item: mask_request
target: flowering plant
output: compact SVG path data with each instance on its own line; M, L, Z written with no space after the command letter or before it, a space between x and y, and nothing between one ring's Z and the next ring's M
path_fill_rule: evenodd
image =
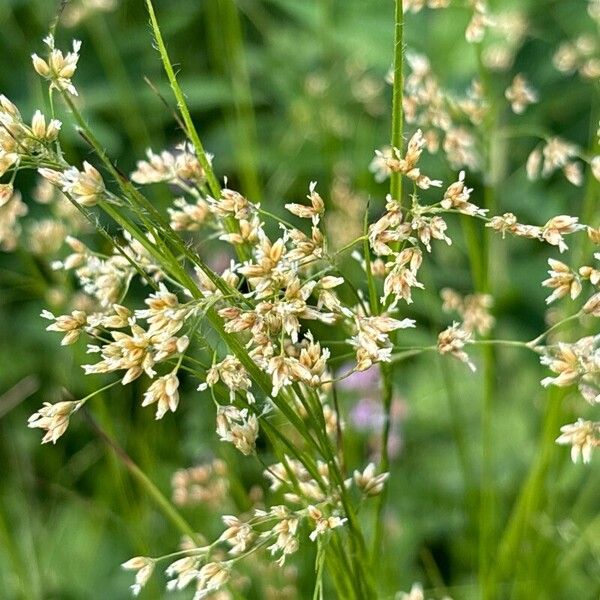
M135 572L134 594L139 594L159 563L166 563L167 589L195 588L195 599L213 596L235 583L237 563L263 552L282 569L304 542L316 546L314 598L323 598L326 579L340 598L376 598L376 570L382 543L390 464L394 389L403 361L436 353L464 363L465 374L481 368L493 382L493 347L506 345L535 353L552 374L541 381L542 386L576 386L589 405L600 403L600 344L597 335L584 335L571 343L553 337L563 324L600 317L600 269L590 260L549 258L548 304L567 297L574 302L584 294L582 306L561 316L532 340L494 339L489 260L490 238L513 236L549 245L567 257L569 236L584 235L591 244L600 244L600 231L577 217L561 214L539 224L520 223L516 214L497 212L491 182L482 195L468 185L469 172L481 171L488 180L491 157L487 142L494 115L484 80L475 82L463 97L454 96L442 88L426 57L403 51L404 12L446 8L449 2L396 1L394 66L387 78L393 87L391 145L375 150L370 168L378 182L390 182L383 209L362 206L361 233L337 248L325 226L328 202L315 182L309 182L306 199L285 205L287 216L273 214L220 179L194 125L164 42L151 0L146 1L156 45L178 105L178 118L186 138L173 151L149 152L128 177L117 168L84 117L74 82L82 43L74 41L70 53L59 50L52 34L46 38L47 56L32 55L34 70L47 82L51 108L58 97L68 107L77 128L95 154L80 167L68 162L59 137L64 124L38 110L29 123L9 99L0 95L0 175L7 178L0 192L0 243L5 251L14 248L27 207L14 185L20 170L31 169L41 176L38 193L60 207L58 220L38 225L48 248L64 238L69 254L51 263L54 270L72 273L84 295L69 314L41 313L66 346L85 338L91 359L83 368L88 376L118 374L110 383L84 398L46 404L30 417L28 426L44 430L43 442L57 442L80 409L107 387L143 382L141 404L161 419L180 406L180 379L194 380L200 400L214 403L217 437L260 465L269 486L269 503L241 516L223 515L224 532L210 543L189 528L172 506L162 504L187 537L180 550L160 557L134 557L122 566ZM464 296L449 288L440 289L440 307L455 319L432 339L426 324L408 316L407 308L425 289L424 265L436 248L452 245L450 219L472 231L473 223L481 225L482 254L470 245L475 290ZM368 374L379 389L378 449L375 461L352 465L345 453L345 429L337 389ZM572 143L550 135L533 147L525 168L531 180L561 171L573 186L600 179L600 154L584 152ZM181 471L174 480L180 502L194 494L220 501L225 466L217 461L201 472ZM600 441L600 422L580 418L557 431L557 443L570 445L572 459L588 462ZM496 23L484 0L471 1L466 41L477 45ZM523 74L515 74L504 98L514 113L520 114L540 98ZM455 176L446 182L428 170L424 155L442 150ZM223 245L231 260L220 268L211 267L201 248L206 240ZM166 213L158 209L142 189L165 183L173 197ZM79 238L93 228L112 246L109 254L99 253ZM484 554L484 587L495 585L489 547ZM411 329L421 329L427 344L414 344ZM145 290L143 304L136 302L133 286ZM579 68L585 77L594 67L590 60ZM477 347L482 348L482 366L471 355ZM558 60L561 70L568 61L564 48ZM222 483L202 486L212 476ZM97 214L112 223L105 228Z

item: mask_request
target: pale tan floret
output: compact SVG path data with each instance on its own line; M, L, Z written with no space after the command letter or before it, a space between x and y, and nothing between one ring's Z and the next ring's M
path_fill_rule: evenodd
M180 186L188 180L200 186L205 180L204 170L195 154L194 147L189 143L185 142L176 146L176 153L163 151L159 154L154 153L151 149L147 149L147 160L138 161L137 168L131 175L132 181L144 185L162 182L167 183L173 183ZM207 155L208 161L212 159L212 155Z
M467 295L463 297L453 290L445 287L441 292L443 303L442 309L446 312L457 312L460 316L462 320L462 327L469 332L476 332L480 335L485 335L494 327L495 319L489 312L493 305L493 299L491 295L478 293Z
M41 219L32 223L27 230L27 244L32 253L39 256L53 256L59 251L65 239L67 231L65 224L58 220L51 218L46 219Z
M466 173L462 170L459 174L458 180L450 185L445 192L441 204L444 209L448 210L452 209L471 216L484 216L489 211L480 208L470 202L470 196L473 190L472 188L467 188L464 182Z
M281 556L276 562L280 567L284 565L287 556L294 553L298 550L299 546L297 535L300 520L284 506L273 506L269 512L270 516L277 518L277 523L272 527L271 532L276 537L274 543L267 548L273 556L281 551Z
M560 342L555 346L545 349L541 357L540 362L556 374L556 377L546 377L541 382L542 386L546 387L550 385L561 387L569 386L584 378L600 371L600 359L595 348L596 343L594 337L588 336L571 344Z
M389 262L385 265L388 272L384 282L384 294L381 301L386 302L390 296L393 298L392 307L396 305L400 300L405 300L408 304L412 303L412 288L424 289L423 284L417 280L417 274L422 262L422 252L417 248L406 248L394 256L394 260Z
M528 179L533 181L539 177L542 161L542 150L537 146L529 155L526 162L526 172Z
M158 291L150 295L144 301L149 308L135 311L135 318L146 320L149 325L148 333L157 334L172 335L179 331L183 326L185 321L193 312L191 306L181 305L176 295L168 290L164 284L160 282Z
M0 149L0 177L4 175L14 165L18 162L19 158L17 153L11 152L6 152Z
M597 292L590 297L586 302L582 308L583 312L587 314L591 314L591 315L596 317L600 317L600 292Z
M183 198L177 198L172 205L176 208L169 208L168 211L170 218L170 224L172 229L176 231L195 231L200 230L205 223L210 213L208 205L203 199L198 198L194 204L190 204Z
M487 0L471 0L473 14L465 32L465 38L467 42L477 44L483 41L487 27L494 25L494 20L489 16L488 11Z
M248 409L244 409L240 410L232 405L219 407L217 414L217 426L216 430L220 440L231 443L244 455L249 455L255 453L255 443L258 436L259 426L257 416L249 413Z
M542 175L547 176L556 170L565 166L570 158L577 156L578 152L577 146L558 137L554 137L549 139L542 149L543 158Z
M530 85L522 74L517 74L514 78L510 86L506 89L505 94L506 99L510 102L512 110L517 114L522 114L528 105L538 102L538 95Z
M32 118L31 129L33 136L40 140L51 142L56 140L62 125L62 123L55 119L51 119L47 126L45 117L40 110L37 110Z
M201 504L205 504L213 508L218 508L223 506L229 492L228 468L225 462L219 459L215 459L211 462L186 469L180 469L173 474L171 481L173 502L179 506L191 506Z
M293 214L301 218L310 218L315 226L318 224L324 212L325 208L324 203L320 195L316 191L316 182L311 182L309 189L309 195L306 197L311 201L311 206L292 203L285 205L285 208Z
M156 420L161 419L168 411L175 412L178 406L179 400L179 395L178 391L179 381L175 370L167 375L156 379L144 394L144 398L142 404L143 407L153 404L157 404L156 415Z
M206 378L206 382L199 386L199 391L203 391L209 387L213 387L217 382L221 381L229 389L231 401L233 401L237 392L242 391L248 393L252 383L245 369L239 360L233 355L228 355L221 361L214 364L207 373Z
M225 541L231 546L230 553L236 555L243 553L251 545L255 538L255 535L250 525L242 521L237 517L232 515L224 515L222 519L227 528L219 537L219 541Z
M41 314L42 317L54 321L51 325L47 326L45 330L65 333L60 345L69 345L75 343L79 338L84 329L88 323L88 318L85 312L78 310L73 311L70 315L62 315L56 318L50 311L44 310Z
M584 225L579 224L577 217L572 217L568 215L559 215L552 218L542 227L541 238L548 243L552 245L558 246L561 253L569 248L564 241L563 236L585 229Z
M58 187L65 193L71 196L75 201L84 206L89 207L96 205L101 200L107 199L107 192L102 178L99 172L85 160L83 164L84 170L80 171L75 167L70 167L62 172L46 168L42 168L38 169L39 174Z
M472 170L479 170L481 159L476 149L477 141L473 134L464 127L458 126L449 128L446 132L443 144L443 149L450 164L453 169L468 168Z
M553 57L553 63L556 69L563 73L568 74L576 72L584 79L597 80L600 75L600 46L596 36L585 33L572 40L560 44ZM596 10L591 13L597 22ZM598 3L590 3L590 7Z
M218 217L232 217L237 220L250 220L256 209L244 196L234 190L227 188L221 189L221 197L217 200L209 196L206 199L209 204L211 211Z
M76 70L81 46L81 42L77 40L73 40L72 51L65 55L62 51L55 48L54 36L50 35L43 40L50 49L47 60L42 59L36 54L31 55L34 68L38 74L51 82L51 87L61 91L65 91L72 95L77 96L77 91L71 81Z
M342 518L338 516L325 516L322 511L313 505L308 505L308 516L314 521L314 528L309 536L312 541L316 541L317 537L325 534L332 529L343 526L347 520L346 518Z
M446 222L439 216L430 217L420 216L415 216L411 222L411 227L416 233L420 242L424 245L427 251L431 253L431 245L430 243L432 239L445 241L447 245L451 245L452 241L446 234L447 226Z
M445 354L449 353L462 362L464 362L473 372L477 369L474 364L470 359L464 348L467 343L471 340L471 332L465 330L460 323L452 323L454 324L441 332L438 337L438 350L440 354Z
M101 353L102 360L94 364L82 365L86 374L107 373L122 370L126 371L121 381L125 385L138 378L144 373L153 378L156 373L154 369L155 365L175 355L185 352L189 343L187 336L178 337L154 334L134 323L130 326L131 334L114 330L109 333L114 340L100 347L92 346L89 351Z
M417 165L425 145L425 140L421 129L418 129L408 141L406 153L403 158L401 150L394 147L390 157L386 157L383 153L378 150L375 152L376 156L380 161L384 161L390 172L399 173L414 181L417 186L425 190L431 187L440 187L443 183L438 180L433 180L422 174Z
M167 583L167 591L183 590L193 581L197 578L201 562L201 555L197 556L188 556L177 560L170 564L165 571L166 576L172 578Z
M374 463L369 463L362 473L356 469L353 474L353 478L354 482L361 492L367 496L374 496L378 495L382 492L384 485L390 474L387 472L375 475L376 468Z
M150 578L155 568L155 562L152 558L140 556L131 559L121 565L123 569L136 571L135 582L131 587L132 593L134 596L138 596L143 588Z
M556 300L568 295L574 300L580 295L582 288L580 279L577 274L572 271L569 267L560 261L549 258L548 262L551 268L548 272L550 277L542 282L542 286L550 288L554 290L551 295L546 298L546 303L549 304Z
M41 408L28 418L28 427L33 428L39 428L46 431L41 443L51 442L54 444L65 432L69 424L70 416L81 408L82 402L78 401L63 401L53 404L45 402Z
M555 440L558 444L571 446L571 458L574 463L578 462L579 458L582 458L583 463L589 463L592 457L592 453L594 449L600 446L600 424L595 422L585 420L580 418L574 423L565 425L561 427L561 435Z
M199 569L197 576L196 598L200 599L219 590L222 586L226 584L230 577L230 570L226 563L220 562L209 562Z
M411 319L398 320L385 315L370 317L364 317L357 315L355 319L356 334L348 341L356 350L357 370L362 371L367 369L377 362L390 362L392 349L389 337L389 332L399 329L415 327L415 321Z

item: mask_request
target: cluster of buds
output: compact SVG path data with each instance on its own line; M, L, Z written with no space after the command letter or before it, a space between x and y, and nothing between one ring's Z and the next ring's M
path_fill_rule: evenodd
M189 143L184 142L176 147L176 153L163 151L159 154L154 153L151 149L147 149L147 160L138 161L137 168L131 175L133 181L140 184L151 184L160 182L173 184L181 187L187 191L186 181L198 186L203 184L206 179L204 170L195 154L194 147ZM212 157L208 154L209 162Z
M438 335L438 350L440 354L450 354L465 364L474 372L477 369L470 359L464 348L467 343L471 340L472 334L463 328L460 323L454 323Z
M423 174L417 166L426 142L421 129L418 129L408 142L407 147L406 154L403 158L401 149L396 148L392 148L391 156L387 156L378 150L375 151L376 157L385 164L390 173L400 173L413 181L420 188L425 190L431 187L441 187L442 183L440 180L433 180Z
M171 481L173 502L179 506L183 506L199 504L206 504L212 507L222 507L226 500L229 488L228 471L226 463L219 459L215 459L209 463L200 465L186 469L180 469L173 474Z
M258 435L259 425L257 416L249 413L248 409L239 409L232 405L219 407L216 418L217 424L216 431L221 441L230 442L244 455L249 455L255 453L255 443Z
M102 177L96 168L86 161L83 162L83 171L79 171L76 167L71 167L62 172L47 168L40 168L38 171L41 175L72 198L78 203L87 207L95 206L98 202L107 198L107 192Z
M53 404L46 402L39 410L29 417L28 423L28 427L33 428L39 428L46 431L41 443L55 443L65 432L69 424L69 420L71 415L80 409L82 405L82 401L63 401Z
M81 42L77 40L73 41L72 51L65 54L60 50L55 48L55 41L53 36L49 35L44 40L50 51L46 60L42 59L36 54L32 54L32 59L34 68L38 74L51 82L51 87L61 91L65 91L77 97L77 91L71 81L76 70L81 46Z

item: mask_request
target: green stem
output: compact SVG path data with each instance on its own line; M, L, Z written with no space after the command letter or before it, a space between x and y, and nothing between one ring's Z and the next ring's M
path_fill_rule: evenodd
M394 50L392 112L391 145L402 150L403 146L403 26L404 17L403 6L403 0L395 0ZM379 472L388 472L390 466L388 449L391 426L391 409L393 397L393 364L381 364L383 394L384 423L381 439L381 453L379 465ZM387 499L387 485L378 497L374 517L374 534L371 561L374 568L379 562L379 555L383 538L383 516ZM401 204L402 200L402 174L392 172L390 180L390 195Z
M481 417L481 448L482 452L481 487L479 514L479 561L481 592L484 600L490 600L498 596L494 578L493 559L496 531L496 501L493 483L493 420L495 388L495 371L496 363L494 346L490 344L483 347L483 401ZM482 49L479 43L476 48L479 76L484 96L489 107L483 123L481 132L484 140L484 172L486 176L484 191L483 206L491 212L495 212L495 186L499 179L496 162L494 133L497 118L489 73L486 69L481 56ZM478 248L479 259L471 266L480 268L479 277L475 279L476 290L482 293L490 293L491 286L489 268L491 233L489 229L485 227L481 243ZM471 248L474 240L469 238L468 243Z
M391 145L402 150L403 144L403 108L402 104L403 88L403 28L404 20L402 0L395 0L395 22L394 45L393 82L392 115ZM391 173L390 192L392 197L400 202L402 201L402 175L399 173Z
M382 364L381 366L383 389L383 401L384 419L383 430L381 440L381 453L379 467L379 473L388 472L390 464L389 457L389 441L391 426L391 408L393 397L393 389L391 373L392 366L388 364ZM374 533L371 562L375 565L379 559L379 554L382 544L384 528L384 519L383 515L388 495L388 487L387 484L377 498L377 502L375 512Z
M156 17L153 5L151 0L146 0L146 4L153 32L163 65L176 100L187 131L186 132L190 139L196 151L196 154L205 172L208 184L212 194L217 198L221 196L221 188L212 168L193 122L182 91L177 80L176 75L169 57Z

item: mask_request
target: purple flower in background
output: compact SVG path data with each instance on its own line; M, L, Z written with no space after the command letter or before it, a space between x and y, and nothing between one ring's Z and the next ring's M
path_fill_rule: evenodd
M364 398L356 403L350 412L350 418L353 425L358 431L379 431L383 425L385 417L383 411L382 404L370 398Z
M377 364L364 371L353 373L346 378L341 380L339 384L339 389L350 391L366 391L376 393L379 384L380 372L379 367ZM342 366L339 376L343 376L351 371L354 365L351 363L347 363Z

